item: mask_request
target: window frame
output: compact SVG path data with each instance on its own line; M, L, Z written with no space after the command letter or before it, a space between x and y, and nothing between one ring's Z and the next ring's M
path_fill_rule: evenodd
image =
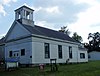
M13 51L9 51L9 57L12 57L13 55Z
M69 46L69 58L72 59L73 57L72 50L72 46Z
M85 59L85 53L80 53L80 59Z
M44 50L45 54L44 52L45 56L44 54L45 58L46 59L50 58L50 44L48 43L44 43Z
M21 56L25 56L25 49L21 49ZM23 52L22 53L22 51L23 51Z
M63 58L62 49L62 45L58 45L58 58L61 59Z

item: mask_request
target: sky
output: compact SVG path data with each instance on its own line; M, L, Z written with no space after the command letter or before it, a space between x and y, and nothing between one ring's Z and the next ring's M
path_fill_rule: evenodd
M34 13L33 20L34 20L36 25L52 29L57 30L58 30L63 26L67 26L69 30L70 32L71 30L71 35L70 35L71 37L73 33L76 32L78 33L78 35L82 36L83 40L83 42L88 42L88 34L91 33L100 32L100 0L0 0L0 38L5 35L11 26L13 22L15 19L15 14L14 10L24 5L28 6L33 9L35 10Z

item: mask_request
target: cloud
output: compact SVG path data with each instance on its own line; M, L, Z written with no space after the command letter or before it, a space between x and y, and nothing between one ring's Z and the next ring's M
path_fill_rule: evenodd
M54 14L61 13L58 6L53 6L55 7L49 7L45 9L48 13Z
M8 4L12 1L10 0L3 0L2 4L5 5L10 5Z
M0 5L0 14L3 14L4 17L6 14L6 13L2 5Z
M2 4L4 5L8 5L12 2L17 2L17 0L2 0Z
M3 5L11 6L10 5L10 3L13 2L17 2L17 0L3 0L1 1Z
M36 0L34 6L32 7L36 8L35 11L36 9L35 13L36 11L35 15L35 17L36 15L35 20L43 21L47 21L49 23L57 23L57 25L60 24L62 25L67 22L68 23L72 23L76 22L78 18L77 15L79 13L86 10L88 7L88 5L84 3L82 4L83 3L79 4L74 4L76 3L72 2L72 0L68 1L70 0L62 0L64 1L60 0L56 0L44 1L43 2L39 0Z
M1 0L0 3L0 15L4 14L2 15L5 16L7 14L5 10L4 6L10 6L10 3L15 2L17 2L17 0Z
M97 2L97 0L75 0L75 3L80 3L78 4L82 3L86 3L92 5L96 4Z
M58 28L55 28L55 24L51 23L49 23L46 21L36 21L35 23L36 25L48 28L56 30L58 30Z
M97 24L100 24L100 9L99 11L100 7L100 3L95 0L96 1L92 0L91 1L90 3L87 1L86 2L90 4L91 6L91 7L86 10L87 11L81 12L77 15L78 17L78 19L75 23L69 24L69 29L70 27L71 31L76 32L80 33L78 34L81 35L83 37L84 41L88 41L87 38L89 33L100 32L99 28L100 30L100 25ZM84 2L84 1L86 0L82 1Z
M52 6L48 7L30 7L32 8L36 11L34 12L38 12L37 13L42 11L50 14L61 14L61 12L58 6Z
M17 2L17 0L12 0L13 2Z

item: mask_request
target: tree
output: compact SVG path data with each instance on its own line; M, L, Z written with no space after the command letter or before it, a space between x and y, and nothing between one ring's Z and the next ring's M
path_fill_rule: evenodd
M80 42L84 41L83 40L81 36L80 36L75 32L74 31L72 38L77 41Z
M71 33L67 27L68 26L64 26L60 28L62 29L59 30L59 32L63 32L65 34L69 35Z
M88 37L89 41L89 45L88 46L89 51L100 51L100 33L98 32L94 33L89 33Z

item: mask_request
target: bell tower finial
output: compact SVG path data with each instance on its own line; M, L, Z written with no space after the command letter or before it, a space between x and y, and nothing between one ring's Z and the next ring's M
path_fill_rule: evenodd
M21 7L15 10L15 20L21 20L23 24L25 23L26 25L27 21L29 22L28 25L31 25L29 24L30 22L28 21L32 21L33 23L33 12L34 10L24 5L24 6Z

